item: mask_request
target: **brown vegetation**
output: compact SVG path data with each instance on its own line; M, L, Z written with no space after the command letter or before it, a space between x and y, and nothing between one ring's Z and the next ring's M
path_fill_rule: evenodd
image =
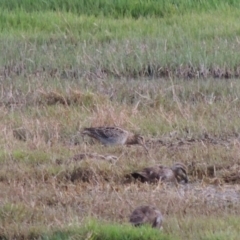
M233 124L229 119L237 124L238 100L233 103L231 95L220 94L219 99L214 102L208 103L206 96L204 100L196 98L192 101L186 101L181 96L182 92L175 87L173 94L157 99L155 94L151 95L149 89L138 94L132 105L128 106L99 93L90 93L77 90L80 101L75 101L71 94L66 90L52 95L56 90L48 92L56 99L51 102L48 94L41 94L41 101L26 102L20 107L10 107L6 105L1 105L0 112L2 117L1 126L2 133L0 140L2 148L0 156L1 165L0 174L1 221L0 236L12 237L17 236L29 236L28 228L37 234L46 228L50 230L63 227L74 222L80 224L86 217L91 216L98 219L123 223L128 221L128 216L138 205L154 205L161 210L164 217L164 231L171 232L174 225L174 220L178 222L180 228L188 227L181 220L209 216L219 218L225 214L236 215L240 213L239 201L240 197L239 178L239 142L238 135L232 129ZM139 132L146 138L146 144L149 149L149 156L139 145L106 147L99 144L88 144L78 132L84 127L90 125L117 125L135 132ZM184 185L169 186L162 182L146 183L127 181L126 176L135 171L154 165L172 166L176 162L183 162L188 168L189 183ZM39 91L33 92L31 96L39 96ZM22 95L22 100L27 100L26 95ZM222 122L216 122L220 115ZM159 84L159 92L164 92ZM227 109L228 115L223 114ZM17 100L18 96L13 95Z

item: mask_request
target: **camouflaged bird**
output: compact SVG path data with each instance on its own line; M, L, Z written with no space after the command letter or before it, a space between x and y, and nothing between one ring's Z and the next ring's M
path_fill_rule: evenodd
M83 135L87 135L91 137L96 139L105 145L129 145L138 144L142 146L148 151L147 147L146 147L144 138L138 134L134 134L121 128L117 127L92 127L90 128L85 128L82 132Z
M153 206L146 205L144 206L140 206L135 209L130 216L130 220L129 218L130 223L134 225L135 226L140 226L144 224L148 224L152 226L153 228L157 228L162 229L163 217L161 213L157 208Z
M131 173L131 176L136 179L138 179L142 182L157 182L155 181L170 182L179 183L183 181L186 183L188 183L187 171L187 167L182 163L176 163L171 167L166 167L162 165L156 165L151 167L145 168L143 170L136 172Z

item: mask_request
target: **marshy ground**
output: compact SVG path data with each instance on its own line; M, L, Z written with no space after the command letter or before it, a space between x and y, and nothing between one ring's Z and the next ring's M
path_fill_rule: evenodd
M203 234L208 235L210 230L216 232L220 231L223 236L227 236L221 229L231 225L231 234L237 237L240 193L239 137L237 124L239 120L237 92L239 85L238 80L198 80L186 81L150 80L134 80L126 86L126 93L117 92L130 101L128 85L135 89L141 89L141 94L136 93L133 104L122 103L99 91L89 93L82 90L81 85L77 89L51 90L35 89L26 95L17 95L17 90L12 90L12 99L6 99L1 108L2 149L1 154L1 168L0 172L1 196L2 236L30 236L34 233L38 236L44 230L64 229L72 224L80 225L89 217L108 222L127 223L129 215L136 206L144 204L155 204L164 214L164 232L182 238L193 238L201 225L199 236ZM89 138L84 138L77 132L86 126L101 126L104 125L116 125L140 133L145 136L149 154L140 146L125 146L105 147ZM138 182L128 177L131 172L157 164L169 166L180 161L187 165L190 183L186 185L147 184ZM155 84L153 96L146 84ZM212 88L203 89L207 83ZM214 97L217 88L218 98ZM231 90L233 94L225 94Z
M73 11L56 11L41 5L41 11L36 12L23 0L22 11L10 1L4 3L1 15L0 53L0 122L0 239L122 239L123 234L128 239L159 239L160 234L163 239L239 239L240 187L240 124L239 39L239 2L221 1L216 5L214 1L194 6L181 0L176 11L175 5L164 5L165 13L155 12L151 0L145 17L142 6L137 12L134 5L129 4L125 16L116 17L117 9L110 17L104 9L92 9L94 16L87 12L88 6L79 6L73 1L67 1L75 7ZM144 136L149 154L140 146L122 146L106 147L87 137L83 138L78 132L89 126L118 126ZM171 166L176 162L182 162L188 167L189 183L177 186L160 183L153 184L141 183L129 177L129 173L157 164ZM130 214L135 207L151 203L160 209L164 217L162 234L150 229L134 229L128 223ZM85 7L86 14L79 17L76 13Z

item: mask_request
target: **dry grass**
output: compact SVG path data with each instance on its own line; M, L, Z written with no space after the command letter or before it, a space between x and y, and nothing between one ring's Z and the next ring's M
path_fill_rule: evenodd
M57 11L46 11L52 7L44 2L42 11L31 11L36 5L21 1L27 12L23 8L11 11L3 10L1 14L0 63L0 239L132 239L225 239L239 239L240 187L239 134L240 128L239 111L240 103L239 99L240 85L238 79L240 75L239 60L239 3L222 4L217 1L201 1L200 5L184 0L175 5L161 1L165 8L164 17L151 16L156 11L155 0L141 8L132 1L113 2L122 5L118 10L108 5L95 9L85 6L90 12L85 12L78 1L69 1L62 12L61 2ZM105 147L90 138L83 138L79 133L84 127L111 126L121 127L144 136L149 150L148 155L141 146L125 146ZM183 162L188 168L190 182L186 185L144 184L129 177L129 173L157 164L171 166L176 162ZM129 226L128 218L133 209L142 204L153 204L161 210L165 219L162 234ZM78 10L84 11L86 15L76 14ZM68 6L75 11L65 12ZM136 18L143 13L150 16ZM11 8L15 5L5 1ZM90 16L95 10L98 14Z
M237 90L240 85L235 81L223 83L214 92L214 80L208 80L212 85L208 90L203 88L204 83L181 82L182 86L176 82L154 82L155 89L147 88L145 83L141 81L129 84L124 93L117 92L116 94L127 94L130 88L135 88L135 98L131 106L119 101L119 96L107 95L110 89L117 88L118 83L109 87L105 87L106 93L100 91L90 92L79 87L74 90L67 88L61 90L57 88L49 90L32 88L31 94L19 96L12 90L12 102L9 106L6 95L2 95L3 104L0 109L1 121L0 182L1 193L0 216L0 236L8 238L38 238L42 233L62 229L66 229L74 225L80 225L89 217L108 222L126 223L131 212L136 206L144 204L154 204L161 210L165 218L164 225L164 232L182 239L214 239L218 236L222 239L227 236L229 230L222 230L231 228L231 239L237 239L238 224L240 189L239 142L236 125L239 121L238 110L239 100L232 94L227 93L233 84ZM148 156L141 146L124 147L120 146L109 148L81 137L77 132L85 126L100 126L102 125L117 125L142 134L146 137L150 152ZM162 184L142 184L126 177L130 172L159 163L170 166L178 160L189 166L190 183L186 186L170 186ZM21 106L14 104L19 100L23 101Z

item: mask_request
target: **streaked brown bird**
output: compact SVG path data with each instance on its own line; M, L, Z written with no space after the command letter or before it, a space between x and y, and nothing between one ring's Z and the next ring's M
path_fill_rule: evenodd
M145 168L143 170L136 172L131 173L131 176L136 179L138 179L142 182L154 182L158 181L167 182L181 183L182 181L186 183L188 183L187 171L187 167L182 163L175 163L172 167L168 167L161 165L156 165L151 167Z
M89 128L84 128L82 132L83 135L87 135L91 137L96 139L105 145L129 145L138 144L144 147L146 151L148 151L147 147L146 147L144 138L138 134L135 134L118 127L91 127Z
M135 226L139 226L144 224L148 224L152 226L154 228L159 228L159 230L162 226L163 221L163 217L161 213L156 207L147 205L143 205L145 206L140 206L135 209L130 216L130 223L134 225Z

